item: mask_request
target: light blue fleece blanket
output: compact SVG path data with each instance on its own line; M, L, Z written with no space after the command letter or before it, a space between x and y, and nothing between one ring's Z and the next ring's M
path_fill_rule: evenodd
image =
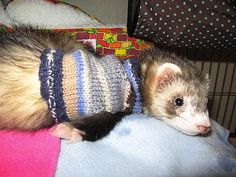
M66 141L62 141L60 154L56 173L55 177L179 177L219 177L223 176L228 177L236 177L236 149L227 141L229 132L212 120L213 130L211 136L207 137L193 136L186 135L169 126L163 121L154 119L141 114L135 114L128 116L119 124L115 128L107 137L95 142L80 142L76 144L70 144Z

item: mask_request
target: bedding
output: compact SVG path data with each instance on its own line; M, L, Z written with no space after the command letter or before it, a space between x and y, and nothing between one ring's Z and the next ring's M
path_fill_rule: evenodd
M60 140L49 133L53 130L51 129L45 129L40 131L32 132L8 131L0 130L0 176L3 177L53 177L57 166L57 162L60 150Z
M29 176L66 177L128 177L171 177L175 176L188 177L236 177L236 150L228 141L229 131L225 129L219 124L212 120L212 131L211 135L206 137L196 136L188 136L171 127L164 122L142 114L134 114L123 119L107 137L95 142L89 142L85 141L72 144L65 140L60 140L50 135L51 129L46 130L33 133L24 133L0 131L0 177L25 177Z
M77 177L81 176L84 177L146 177L173 177L177 176L186 177L236 177L236 149L227 141L229 132L214 121L212 120L213 130L211 135L207 137L193 136L188 136L169 126L161 120L157 120L141 114L135 114L127 117L107 136L103 139L93 143L84 141L76 144L69 144L65 141L61 142L61 150L56 173L56 177L66 177L64 176Z
M31 0L14 0L8 3L3 3L3 7L6 4L5 11L2 11L3 15L5 14L10 20L10 25L30 25L38 27L51 28L62 28L91 27L102 26L102 24L82 11L82 10L77 7L75 8L71 6L60 3L55 4L44 0L39 0L35 1ZM0 22L5 23L5 21L0 21ZM0 1L0 6L2 5Z

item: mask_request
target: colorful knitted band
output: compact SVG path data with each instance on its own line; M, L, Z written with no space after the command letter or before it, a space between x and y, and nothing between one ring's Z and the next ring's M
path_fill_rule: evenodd
M41 84L41 95L46 100L52 115L58 123L68 121L72 118L82 117L88 115L104 111L108 111L113 113L119 111L123 111L127 109L132 109L136 113L140 113L142 109L141 98L139 87L141 82L137 72L139 70L139 66L137 60L125 60L123 63L113 56L107 56L102 58L98 58L91 53L80 50L65 55L61 50L56 50L46 49L41 56L41 62L39 70L39 77Z
M135 102L133 108L133 112L136 113L141 113L142 109L142 98L140 89L141 83L140 72L140 68L139 61L136 59L128 59L130 60L125 60L123 64L127 74L127 76L131 84L135 97Z
M65 55L62 62L63 68L63 78L62 82L63 96L65 102L66 112L68 116L69 117L73 118L78 117L77 106L77 89L76 84L77 86L77 80L75 79L77 75L76 65L76 61L71 59L73 57L70 55Z
M65 111L65 104L63 99L62 82L62 66L63 52L60 50L52 50L46 49L41 56L41 62L39 70L39 76L41 83L41 94L42 96L47 102L52 115L58 123L59 122L68 121L68 119L67 115Z
M125 110L130 105L126 105L128 97L131 92L131 88L124 69L120 61L115 58L111 56L107 56L102 58L98 58L91 54L81 51L77 51L71 54L76 61L77 73L77 97L78 95L77 104L77 110L80 116L88 115L93 113L97 113L103 111L115 112Z

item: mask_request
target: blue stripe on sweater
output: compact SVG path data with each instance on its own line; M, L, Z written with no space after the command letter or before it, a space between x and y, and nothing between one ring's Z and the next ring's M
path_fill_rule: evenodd
M133 109L133 113L141 113L142 111L142 97L140 91L141 79L138 73L140 72L140 67L137 59L128 59L130 60L125 60L123 63L123 65L125 69L127 76L131 84L131 86L134 92L135 97L135 101Z
M56 122L59 123L66 121L68 121L68 117L66 113L65 103L63 98L62 81L63 77L62 72L62 61L64 54L62 50L59 50L45 49L42 54L40 58L41 60L39 71L39 78L41 82L40 88L42 96L47 103L49 108L51 112L52 117L55 118ZM50 55L54 59L50 60L49 59Z
M84 116L86 114L85 109L86 111L86 104L84 96L84 80L87 78L84 78L84 70L85 66L84 62L85 62L82 56L80 51L76 51L72 53L72 54L75 59L76 65L76 75L77 95L78 99L77 100L77 110L80 116Z
M49 67L47 63L47 55L50 51L50 49L45 49L40 58L41 60L40 66L39 69L39 73L40 85L41 83L40 88L41 96L47 101L49 97L49 95L48 90L47 92L49 86L48 85L47 78L48 80L48 67Z
M62 50L58 49L57 49L53 56L55 58L54 63L53 74L54 72L54 80L53 91L55 95L56 108L56 112L58 123L61 123L69 120L68 115L67 117L65 102L63 98L62 82L63 78L62 67L62 61L64 56L64 52Z

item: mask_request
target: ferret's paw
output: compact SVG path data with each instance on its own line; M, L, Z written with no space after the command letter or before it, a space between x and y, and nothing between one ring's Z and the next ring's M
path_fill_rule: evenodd
M58 124L56 128L52 133L52 135L53 135L60 138L65 139L70 141L70 143L75 143L83 140L83 137L81 136L85 135L85 132L75 128L68 123L60 123L62 124Z

